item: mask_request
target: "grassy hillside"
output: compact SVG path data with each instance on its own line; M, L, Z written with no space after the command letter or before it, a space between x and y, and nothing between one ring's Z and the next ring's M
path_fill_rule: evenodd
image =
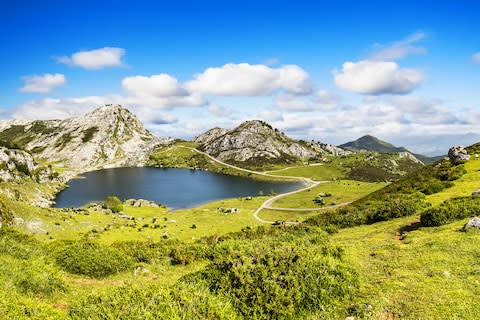
M325 179L338 179L276 201L272 206L287 208L319 208L313 200L323 193L324 206L353 201L351 205L340 209L320 211L288 211L262 210L259 215L266 220L307 221L295 226L262 225L252 214L268 197L227 199L190 209L170 212L164 207L134 207L123 204L123 216L98 209L44 209L28 205L25 200L40 192L53 193L56 186L33 182L1 183L1 204L23 220L10 227L3 226L0 231L0 297L0 318L13 319L344 319L351 316L357 319L478 319L475 301L480 291L477 279L480 268L477 251L480 231L462 229L471 212L478 212L480 203L469 194L479 188L480 160L474 159L454 167L447 160L418 170L394 182L366 182L355 180L341 180L368 157L371 164L380 167L393 159L366 154L360 157L340 158L314 167L300 163L294 167L276 167L275 173ZM178 145L157 151L151 158L158 165L176 165L186 167L218 166L213 162ZM420 220L427 215L444 218L445 209L458 214L446 217L438 227L428 227ZM221 208L238 208L238 213L226 213Z

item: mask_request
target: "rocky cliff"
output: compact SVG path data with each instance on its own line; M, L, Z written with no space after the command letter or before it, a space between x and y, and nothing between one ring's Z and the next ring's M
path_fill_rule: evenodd
M39 166L30 154L22 150L10 149L4 147L0 147L0 181L4 182L26 178L30 178L38 182L42 182L55 180L57 176L51 168Z
M254 120L252 121L246 121L236 128L229 131L224 129L216 128L210 130L196 138L195 141L201 144L201 149L220 160L232 163L242 163L258 165L264 163L287 162L302 159L316 158L325 154L330 154L341 153L340 149L324 148L322 144L318 143L309 143L292 139L263 121Z
M20 121L16 120L0 123L0 141L6 141L33 154L35 158L44 159L50 162L62 162L73 171L79 172L108 167L129 166L139 166L144 164L153 149L166 141L155 136L145 129L137 117L119 105L106 105L80 117L63 120L33 121Z

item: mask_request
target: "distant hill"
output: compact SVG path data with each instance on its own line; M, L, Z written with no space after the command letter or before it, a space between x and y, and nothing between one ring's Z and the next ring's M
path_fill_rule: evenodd
M381 140L373 136L369 135L365 135L358 139L341 145L339 146L342 148L353 151L362 151L360 150L372 151L382 153L394 153L407 152L411 154L424 163L427 164L434 162L442 158L444 156L430 157L420 154L416 154L403 147L397 147L390 143Z
M310 159L322 157L324 155L332 155L337 156L351 153L337 147L316 142L308 142L300 140L295 140L288 137L282 132L263 121L257 120L253 120L244 122L232 130L228 130L219 128L213 128L195 138L195 142L200 144L202 150L219 159L230 163L246 165L260 165L266 163L285 163L302 159Z

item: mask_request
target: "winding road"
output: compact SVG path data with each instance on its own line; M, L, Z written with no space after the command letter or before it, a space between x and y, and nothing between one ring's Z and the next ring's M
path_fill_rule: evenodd
M299 181L305 184L305 187L297 190L285 193L279 194L265 201L253 214L254 218L261 223L272 224L276 222L265 220L259 217L259 213L264 209L283 211L303 211L307 212L316 211L320 211L346 206L352 202L348 202L319 208L280 208L271 206L274 202L281 198L294 194L308 190L321 184L330 182L332 181L316 181L308 178L293 176L283 176L241 168L224 162L212 156L193 147L179 146L179 147L191 150L207 157L213 161L236 170L253 174L268 177L276 178ZM286 221L285 224L297 224L300 222ZM321 164L313 164L317 166Z

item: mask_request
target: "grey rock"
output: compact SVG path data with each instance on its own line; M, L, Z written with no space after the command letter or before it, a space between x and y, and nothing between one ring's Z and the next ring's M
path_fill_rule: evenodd
M475 217L471 219L464 225L464 229L475 228L480 228L480 218L476 217Z
M454 146L448 150L448 157L450 161L454 164L463 163L469 160L471 158L470 157L467 151L463 146L460 146L456 145L458 146Z
M120 105L106 105L82 116L63 120L27 121L8 121L0 123L0 132L16 126L23 126L23 131L18 134L22 138L29 138L24 149L33 153L35 157L62 162L73 172L65 173L71 176L75 173L90 171L103 168L127 166L143 166L146 162L150 153L159 145L167 144L170 140L158 138L145 129L138 118Z
M212 141L227 133L229 130L217 127L215 127L198 136L194 139L194 142L201 144L201 145L210 143Z
M223 161L235 163L244 162L262 162L280 160L286 162L290 159L295 159L310 158L314 159L318 158L322 155L328 154L337 156L349 154L350 152L334 146L317 142L296 141L288 137L283 133L264 122L259 120L245 121L235 129L228 131L218 128L214 128L197 137L195 141L202 144L201 148L207 153Z
M480 196L480 189L477 189L479 190L474 190L476 191L472 192L472 196L475 197L476 197Z

